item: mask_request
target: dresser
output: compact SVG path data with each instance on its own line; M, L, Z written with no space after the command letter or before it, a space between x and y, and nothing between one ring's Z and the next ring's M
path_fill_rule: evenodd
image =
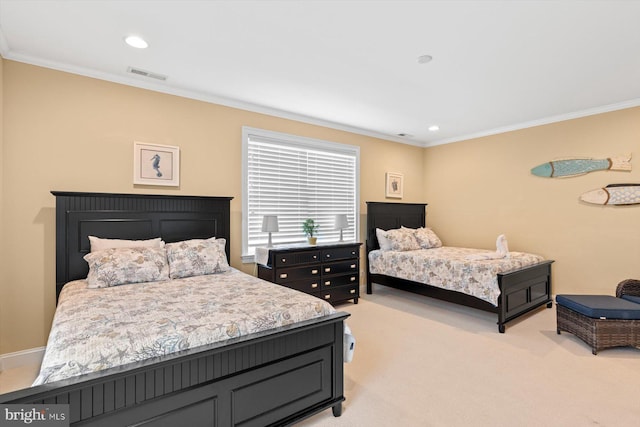
M316 296L333 304L343 301L352 300L357 304L359 296L359 259L361 243L337 243L332 244L312 246L302 245L269 248L266 262L258 265L258 277L265 280L295 289Z

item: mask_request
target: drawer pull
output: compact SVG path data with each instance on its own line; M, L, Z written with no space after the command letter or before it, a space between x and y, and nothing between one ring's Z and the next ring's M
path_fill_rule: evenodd
M330 258L332 256L330 254L326 254L326 258Z
M317 259L317 255L313 255L313 258L314 260Z
M331 295L329 294L327 294L323 297L328 300L329 299L331 298Z
M318 270L317 269L313 269L312 271L311 269L311 274L318 274Z
M281 261L282 263L286 263L286 258L282 258Z
M324 269L325 273L328 273L332 270L330 269L332 268L328 267Z
M356 290L355 289L351 289L350 292L350 294L355 294L356 292Z
M288 274L286 273L282 273L281 275L280 273L280 278L282 279L286 279L288 276Z
M318 285L317 283L313 283L312 285L311 283L311 288L315 289L316 287L317 289Z
M351 269L355 269L356 268L356 264L351 264L350 267Z
M356 277L354 276L353 275L350 279L350 281L354 282L355 280L356 282Z
M351 252L352 255L356 255L356 252L354 251Z
M330 286L331 285L331 281L327 281L323 284L325 284L325 286Z

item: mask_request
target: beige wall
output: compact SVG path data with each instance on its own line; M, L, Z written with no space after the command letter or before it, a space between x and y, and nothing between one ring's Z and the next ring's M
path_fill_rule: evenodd
M4 150L2 160L2 215L4 267L0 285L0 354L45 345L55 305L54 199L50 190L233 196L231 211L231 264L249 273L254 266L240 263L241 236L241 126L247 126L361 146L361 215L364 219L367 200L384 200L384 171L396 171L405 173L405 200L417 202L423 197L422 149L345 132L159 93L4 60L4 92ZM132 186L132 155L134 140L177 146L181 149L181 188Z
M497 234L505 233L511 250L535 252L556 261L553 267L553 293L594 293L613 294L619 280L640 276L640 205L620 207L589 205L578 200L581 193L615 183L640 183L640 108L633 108L466 141L424 149L425 201L429 203L426 219L447 245L494 248ZM531 168L547 161L564 157L585 157L604 158L633 152L633 172L596 172L577 177L560 179L540 178L529 173Z
M544 179L530 175L531 167L555 158L575 156L606 157L631 152L640 157L640 107L425 149L111 83L5 60L0 65L0 125L0 207L0 354L45 345L55 303L54 199L50 190L232 196L232 265L252 273L253 266L240 264L241 208L241 129L242 125L361 146L361 231L366 217L366 200L384 201L384 172L405 173L405 202L428 202L427 219L447 245L492 248L499 233L506 233L511 249L536 252L554 260L554 293L583 292L612 293L616 282L626 277L640 277L636 264L640 254L640 207L600 207L578 202L580 193L612 183L640 182L640 165L630 173L600 172L569 179ZM181 188L132 186L132 144L134 140L181 146Z
M4 60L0 55L0 284L5 282L4 251L4 245L1 243L4 242L4 236L3 232L4 228L3 213L3 184L4 174L3 170L4 160L4 126L3 122L4 90L4 76L3 72L4 68ZM0 302L0 331L4 331L4 320L2 304ZM0 355L1 353L3 338L2 333L0 333ZM0 287L0 296L2 290Z

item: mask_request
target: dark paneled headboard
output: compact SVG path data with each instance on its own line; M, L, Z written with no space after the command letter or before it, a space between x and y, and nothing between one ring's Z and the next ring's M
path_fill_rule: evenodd
M366 253L379 248L375 229L379 228L384 230L400 228L402 226L410 228L415 228L424 227L426 222L426 215L425 210L427 203L398 203L376 202L367 202L367 234Z
M71 192L51 191L56 198L56 299L65 283L70 281L85 278L88 272L88 265L83 258L90 250L89 235L105 238L128 239L139 240L160 237L166 242L173 242L187 239L217 237L227 239L226 254L230 258L230 197L177 196Z

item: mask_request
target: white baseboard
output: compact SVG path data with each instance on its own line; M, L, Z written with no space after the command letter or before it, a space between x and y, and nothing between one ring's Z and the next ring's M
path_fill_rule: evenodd
M30 349L0 355L0 372L7 370L16 368L27 365L41 364L44 355L45 347L40 347L36 348Z

